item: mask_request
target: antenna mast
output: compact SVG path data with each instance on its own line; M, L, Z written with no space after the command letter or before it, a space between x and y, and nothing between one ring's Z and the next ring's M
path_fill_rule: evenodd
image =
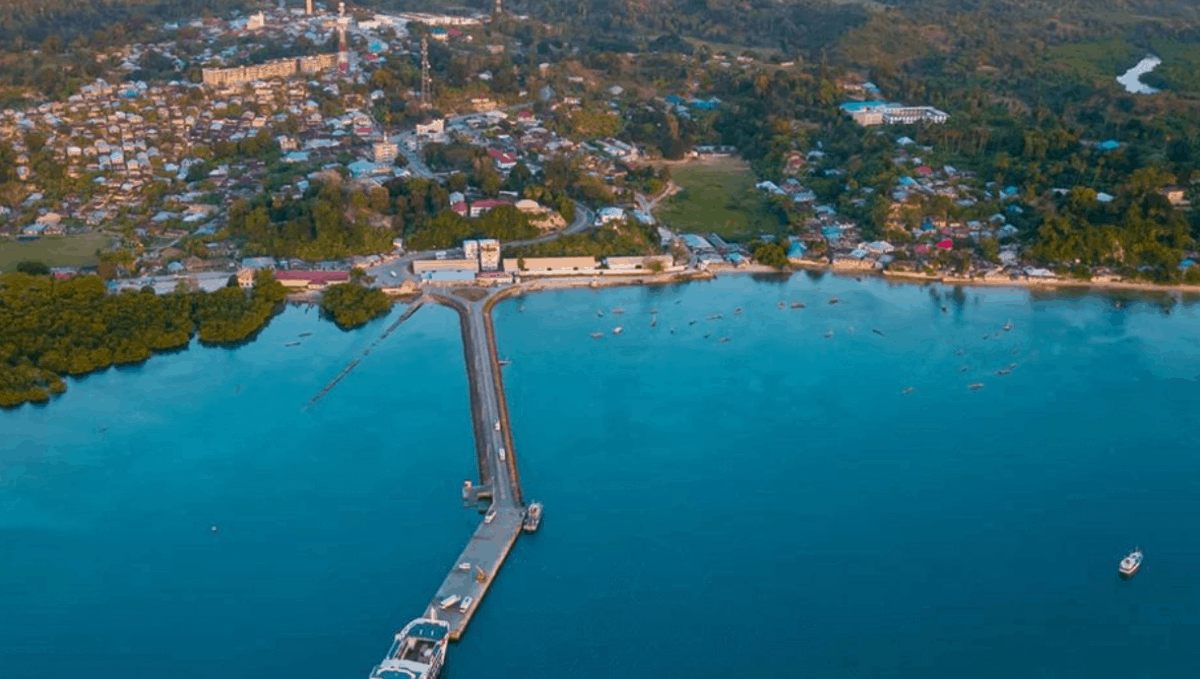
M423 37L421 45L421 107L426 108L430 105L429 98L430 83L428 53L428 46L427 37Z

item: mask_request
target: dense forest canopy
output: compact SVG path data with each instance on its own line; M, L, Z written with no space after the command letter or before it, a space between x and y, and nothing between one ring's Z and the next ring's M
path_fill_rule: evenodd
M186 347L196 333L202 342L220 344L244 341L263 327L285 298L285 291L268 270L257 274L252 292L233 286L211 293L187 291L185 286L170 295L157 295L150 289L108 295L103 281L94 275L58 280L50 276L15 273L0 275L0 407L12 407L28 401L40 403L65 390L64 375L79 376L115 365L137 364L148 359L153 353Z

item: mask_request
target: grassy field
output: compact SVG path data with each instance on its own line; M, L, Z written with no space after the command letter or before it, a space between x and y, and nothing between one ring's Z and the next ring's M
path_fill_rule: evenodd
M70 236L49 236L30 242L0 241L0 272L14 271L17 263L24 260L38 260L50 266L78 266L93 265L97 263L96 250L104 248L109 242L109 237L99 234L90 233Z
M767 211L764 193L755 188L755 178L747 164L739 159L726 158L672 168L672 178L683 190L659 205L656 215L667 227L677 232L706 234L713 233L736 240L763 233L778 233L783 229L777 217Z
M1065 71L1085 80L1113 80L1138 62L1145 55L1146 50L1140 49L1122 40L1114 40L1108 42L1063 44L1054 46L1047 50L1047 59L1049 64L1058 69Z

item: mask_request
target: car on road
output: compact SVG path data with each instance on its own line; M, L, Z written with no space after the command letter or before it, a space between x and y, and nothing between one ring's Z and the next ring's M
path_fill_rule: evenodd
M500 426L500 422L499 420L495 420L494 425L494 431L499 432L501 427Z
M484 521L485 524L489 524L496 518L496 513L495 509L490 509L485 516Z
M498 451L500 460L503 461L506 459L506 452L504 447L499 447Z
M389 271L389 275L393 278L396 278L397 276L396 272L394 271Z

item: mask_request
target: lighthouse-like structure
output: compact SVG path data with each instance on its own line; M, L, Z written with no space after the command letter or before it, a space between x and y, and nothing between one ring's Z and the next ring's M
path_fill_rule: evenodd
M314 14L314 0L306 0L306 15L311 16Z
M338 64L338 73L344 75L349 73L349 58L347 41L346 36L346 30L348 23L348 19L345 15L345 2L339 2L339 14L337 22L339 41Z

